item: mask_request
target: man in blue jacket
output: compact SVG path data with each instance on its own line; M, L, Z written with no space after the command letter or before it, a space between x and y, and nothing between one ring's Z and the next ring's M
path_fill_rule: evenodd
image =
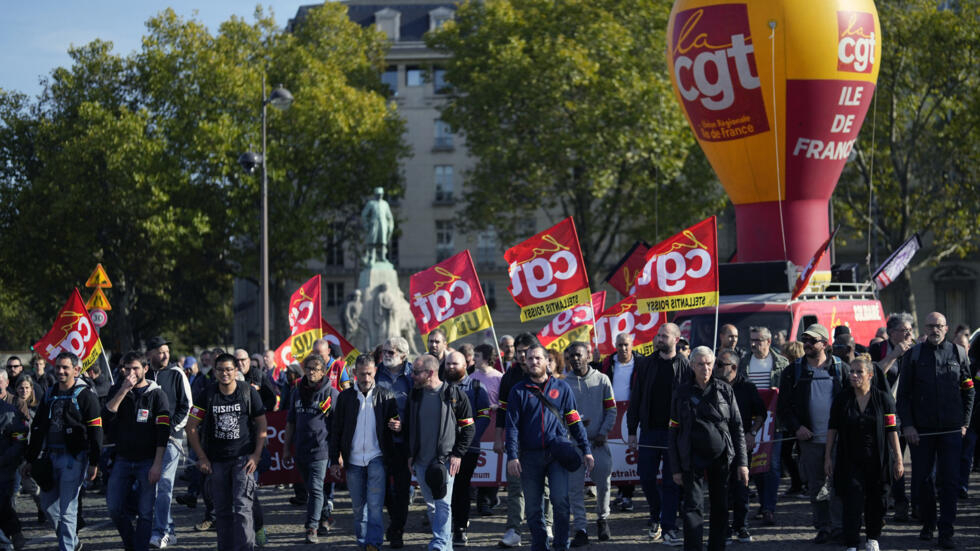
M447 354L445 364L445 372L448 383L458 386L466 395L475 418L475 431L468 450L462 458L460 468L453 485L452 504L453 545L466 546L468 541L466 531L468 527L471 507L470 490L470 483L480 455L480 440L489 423L490 398L487 389L477 380L467 375L466 357L460 352L454 351Z
M326 379L327 364L319 354L313 353L303 360L304 377L296 383L296 392L292 392L284 441L284 460L294 457L293 452L294 443L296 466L308 491L306 526L306 543L318 543L318 531L322 522L326 521L331 512L324 495L324 482L329 462L328 446L332 408L337 398L338 392Z
M525 512L532 536L532 551L544 551L548 548L543 511L543 499L545 480L547 476L553 510L554 542L554 551L565 551L568 547L570 505L568 488L569 472L551 454L551 444L568 433L582 451L586 472L591 472L594 462L586 432L576 409L575 399L569 386L561 380L548 375L548 354L544 347L537 345L528 348L525 358L527 376L510 390L507 402L506 434L507 468L510 475L521 479L525 503ZM561 414L560 419L552 409Z

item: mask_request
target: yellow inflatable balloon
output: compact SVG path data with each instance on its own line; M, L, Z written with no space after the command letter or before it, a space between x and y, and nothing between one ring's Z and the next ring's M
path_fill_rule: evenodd
M880 64L881 28L873 0L748 0L741 2L710 0L676 0L669 19L667 57L675 93L700 144L735 206L739 261L788 260L803 266L829 235L828 201L852 149L873 97ZM829 269L829 260L824 260L821 269Z

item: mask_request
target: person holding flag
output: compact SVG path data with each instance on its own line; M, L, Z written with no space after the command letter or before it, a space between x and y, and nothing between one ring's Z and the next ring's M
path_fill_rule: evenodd
M55 357L54 372L58 384L49 391L34 417L26 458L27 462L22 471L23 477L34 475L40 486L50 488L42 491L41 502L55 526L59 551L75 551L79 545L76 530L79 491L85 480L94 480L97 474L103 438L102 419L97 395L79 377L82 370L82 360L72 352L61 352ZM43 451L46 457L40 458Z

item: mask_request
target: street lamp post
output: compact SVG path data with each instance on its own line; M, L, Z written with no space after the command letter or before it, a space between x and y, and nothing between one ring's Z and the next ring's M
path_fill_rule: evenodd
M260 156L250 151L242 154L239 158L239 162L245 171L250 174L254 172L256 165L261 164L262 172L261 199L260 261L261 265L261 306L262 330L261 347L263 351L270 349L269 332L269 251L268 228L268 186L267 163L267 107L270 105L282 111L287 110L293 101L291 93L280 85L267 98L265 78L263 74L262 83L262 151Z

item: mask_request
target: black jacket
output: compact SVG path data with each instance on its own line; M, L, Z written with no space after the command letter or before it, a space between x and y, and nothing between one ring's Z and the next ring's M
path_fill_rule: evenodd
M962 348L948 341L944 341L936 347L927 342L916 344L900 358L900 376L897 397L897 408L902 427L914 427L920 432L936 430L950 430L969 425L974 403L974 383L966 353Z
M638 357L633 369L635 376L631 389L628 408L626 413L628 435L636 435L638 427L651 430L651 418L653 414L655 394L653 387L657 377L657 369L660 365L655 356ZM673 357L671 378L674 391L681 384L692 380L691 370L687 358L678 353Z
M358 416L359 403L357 395L359 391L355 385L339 393L332 417L329 451L331 462L335 464L341 455L346 463L350 458L352 442ZM396 400L392 392L386 388L375 385L372 398L375 418L375 428L378 441L385 463L388 464L395 459L395 450L392 432L388 427L388 421L399 417ZM406 429L402 419L402 432Z
M839 493L843 494L853 487L851 480L855 467L860 468L861 463L860 450L851 449L852 431L858 431L856 424L848 423L849 409L857 410L856 395L852 390L848 389L836 396L832 404L828 429L837 430L836 451L836 459L834 463L833 482ZM881 481L887 482L892 480L893 459L887 437L888 432L895 432L897 428L895 417L895 403L890 394L872 386L868 403L865 412L875 416L874 440L878 450Z
M193 394L189 383L183 370L174 363L167 367L156 371L150 369L147 378L155 381L164 391L167 397L167 402L169 410L171 436L177 437L182 433L187 421L188 415L193 404Z
M408 436L408 454L410 458L417 457L419 449L421 428L434 426L438 431L436 461L442 462L450 455L461 458L466 454L475 433L475 422L469 400L460 387L443 382L439 390L442 401L440 419L419 419L423 389L413 389L409 396L408 404L406 408L408 418L404 421L403 428Z
M695 468L693 460L692 433L699 408L692 398L696 397L711 404L721 414L724 428L721 432L725 440L725 454L730 465L737 467L748 467L748 461L741 416L732 387L725 382L718 379L710 379L704 391L692 381L679 385L674 393L671 406L671 417L668 442L668 451L671 463L676 472L689 471Z
M101 456L101 449L103 441L103 431L100 407L97 395L80 379L76 379L75 386L67 394L71 394L77 387L82 386L77 396L77 406L65 407L62 421L66 429L66 449L69 453L74 454L87 450L90 465L97 465ZM49 390L39 407L32 424L29 444L25 458L29 462L34 461L42 452L50 425L50 413L53 394L67 395L58 390L57 385Z
M5 402L0 402L0 482L11 485L16 471L23 461L24 454L28 438L28 428L26 419L15 407Z
M116 454L129 460L138 461L154 458L157 447L166 447L170 433L170 422L165 392L153 381L149 381L147 388L138 394L131 389L123 399L115 413L104 407L102 413L108 435L112 435ZM109 400L116 395L122 383L122 378L108 391Z
M767 413L766 407L759 393L757 386L744 375L739 373L731 383L742 420L743 427L743 431L746 431L753 426L752 420L756 417L765 417Z
M517 384L525 378L524 371L515 360L502 376L500 382L498 391L499 409L496 415L495 426L498 429L504 429L506 420L507 402L511 389Z

